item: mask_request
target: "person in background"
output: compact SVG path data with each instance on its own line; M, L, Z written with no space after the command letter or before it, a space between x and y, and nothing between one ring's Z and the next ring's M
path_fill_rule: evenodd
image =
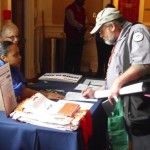
M96 43L97 51L98 61L98 65L97 72L95 76L97 78L105 78L107 69L108 62L109 58L113 45L109 45L104 42L104 41L100 36L99 32L98 31L95 35ZM104 7L106 8L111 7L111 8L115 8L116 7L112 4L108 4Z
M1 39L8 41L12 41L14 43L18 44L19 40L19 30L17 26L12 22L10 22L6 23L2 28L1 33L0 35Z
M18 44L20 51L20 53L22 56L24 56L24 41L22 40L21 42L19 35L19 27L18 29L17 25L10 21L11 22L6 22L3 26L1 30L0 37L3 41L12 41L14 43ZM25 62L24 58L24 57L22 59L23 64L21 67L20 68L22 72L23 74L25 70L24 67L25 69L24 63L25 65L24 60Z
M117 97L122 86L132 81L139 79L144 76L150 74L150 33L148 29L145 25L141 24L133 24L124 19L121 13L115 8L105 8L99 12L96 18L96 24L91 33L92 34L99 32L100 36L104 40L106 44L114 45L108 63L109 65L107 70L105 87L104 85L103 88L97 90L87 89L82 91L82 95L87 98L98 98L101 92L101 90L108 89L110 90L110 94L108 97L109 102L113 105L112 98ZM131 132L132 142L132 150L149 150L150 146L150 134L148 131L147 134L142 136L135 136ZM150 106L150 101L143 101L141 106L144 108L143 106L148 105Z
M80 72L80 68L82 52L83 48L84 40L84 36L88 23L86 15L85 10L83 7L85 0L75 0L73 3L66 7L65 12L64 27L64 31L66 35L66 47L65 66L65 72L71 73L75 73L79 74Z
M22 75L22 73L20 71L21 57L19 53L19 50L18 45L10 41L1 41L0 44L0 66L4 65L5 63L9 63L10 67L11 73L13 84L13 86L17 101L18 100L23 100L23 99L31 97L31 96L40 91L36 91L29 88L27 88L27 83ZM40 92L41 93L45 96L50 99L54 99L59 100L57 99L62 99L65 97L61 95L56 93L52 93Z

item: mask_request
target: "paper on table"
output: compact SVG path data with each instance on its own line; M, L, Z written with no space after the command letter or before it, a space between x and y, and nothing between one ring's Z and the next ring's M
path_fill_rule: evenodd
M88 85L84 84L78 84L75 88L75 90L84 90L88 88Z
M36 93L36 94L26 100L25 101L22 106L24 107L24 111L29 111L35 114L40 115L56 115L59 110L63 107L62 103L59 103L59 101L55 102L51 100L50 100L46 97L40 93Z
M22 103L19 104L15 110L16 111L20 111L33 113L40 116L46 116L57 115L58 117L59 113L58 113L63 106L67 103L69 103L74 104L72 103L78 104L80 105L80 109L86 109L86 110L91 108L86 103L86 107L84 106L85 102L84 103L82 102L72 102L65 100L60 100L56 102L54 102L50 100L40 93L36 93L36 94L22 102ZM88 104L91 106L92 106L92 104ZM23 111L22 109L23 107Z
M78 84L75 88L75 90L81 90L79 91L84 90L86 90L84 89L90 88L94 90L96 90L100 87L99 86L91 85L82 84Z
M46 73L40 77L39 80L46 80L55 81L70 82L77 83L82 77L82 75L73 74L67 73Z
M99 86L93 85L89 85L88 88L90 88L94 90L96 90L100 88Z
M68 103L72 103L79 104L80 106L79 115L78 113L73 117L69 117L62 115L45 115L42 110L40 114L34 113L29 112L31 111L24 111L25 109L22 111L16 111L11 114L12 119L18 120L22 122L24 122L41 126L46 127L57 129L63 130L67 130L72 131L76 130L79 126L81 118L85 115L87 110L88 110L94 105L93 103L77 102L72 102L64 100L61 100L55 103L58 104L59 102L59 105L64 106L64 104Z
M68 130L72 131L77 129L79 127L81 118L86 114L87 110L89 110L93 105L93 103L78 102L72 101L72 102L64 100L62 100L55 102L49 103L50 100L49 100L41 94L40 93L36 93L35 95L19 104L15 110L15 111L10 114L11 118L16 120L37 125L47 127L64 130ZM68 103L78 105L80 106L80 108L79 112L72 117L69 117L62 114L61 115L58 113L61 108L66 104L70 104ZM59 106L59 110L58 108Z
M66 97L65 95L65 100L79 101L84 101L95 102L98 100L96 99L87 99L83 97L81 93L75 92L67 92Z
M105 84L105 80L97 80L87 79L82 83L88 85L90 82L90 86L91 85L103 86Z

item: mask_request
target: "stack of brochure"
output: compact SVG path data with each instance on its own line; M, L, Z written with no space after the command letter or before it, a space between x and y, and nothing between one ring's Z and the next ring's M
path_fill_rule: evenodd
M68 82L77 83L82 77L82 75L73 74L67 73L47 73L43 75L38 79L41 80L56 81Z
M11 116L13 120L14 119L23 122L46 127L64 130L68 130L72 131L78 129L78 128L80 125L80 121L86 114L87 110L89 110L92 106L93 104L88 103L76 102L71 102L63 100L60 100L56 102L52 101L48 99L43 95L39 93L38 93L33 96L32 97L25 100L17 106L15 110L10 114L10 118Z

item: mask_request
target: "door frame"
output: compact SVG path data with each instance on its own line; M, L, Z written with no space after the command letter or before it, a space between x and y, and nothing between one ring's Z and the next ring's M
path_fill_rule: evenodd
M31 79L35 77L34 64L34 0L11 0L12 8L13 9L15 9L15 7L18 9L18 5L21 5L22 8L18 10L15 10L13 15L12 13L12 21L18 26L20 34L21 37L24 42L23 43L23 47L21 46L23 52L21 52L22 57L23 61L23 72L26 79ZM21 19L19 12L21 12L22 17L23 16ZM19 18L20 16L20 20Z
M27 79L31 79L35 77L36 76L35 73L34 61L35 63L34 56L34 27L34 0L25 0L24 2L24 6L25 14L26 14L24 18L24 27L26 43L25 46L25 76Z

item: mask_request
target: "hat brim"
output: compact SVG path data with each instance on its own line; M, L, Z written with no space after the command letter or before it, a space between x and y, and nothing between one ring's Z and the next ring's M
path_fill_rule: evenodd
M120 12L114 8L106 8L103 10L97 15L96 20L96 25L95 26L90 33L90 34L94 34L95 33L100 29L102 25L109 22L119 18L122 17L122 14L118 13ZM106 13L106 14L103 13L107 12Z
M100 25L96 25L92 30L90 33L90 34L94 34L99 30L102 25L103 24L98 24Z

